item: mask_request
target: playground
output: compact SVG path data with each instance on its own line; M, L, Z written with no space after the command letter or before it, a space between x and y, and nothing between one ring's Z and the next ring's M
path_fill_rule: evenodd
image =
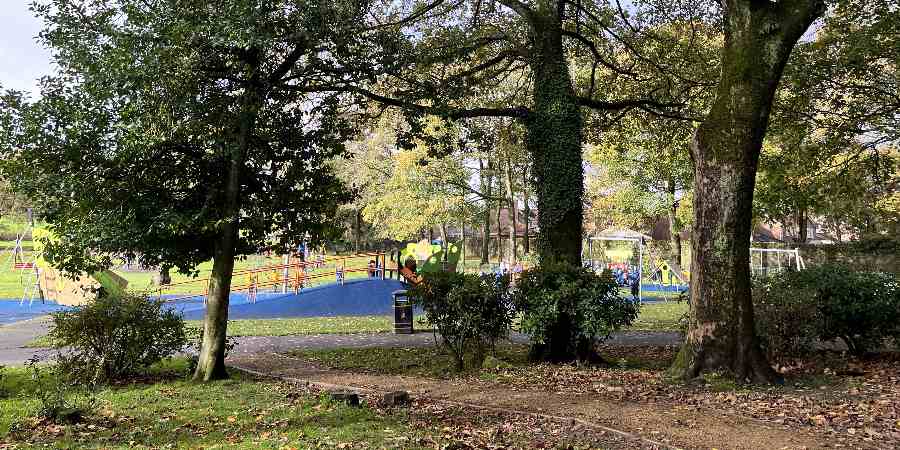
M393 313L393 292L402 288L418 274L402 270L402 263L409 259L416 261L419 273L441 270L455 270L459 252L457 247L418 242L390 253L368 253L349 255L311 254L301 258L297 255L252 255L236 260L233 273L229 312L230 319L253 319L388 315ZM153 282L158 272L122 264L110 271L81 277L77 282L62 276L42 261L39 250L23 251L21 244L25 239L17 239L7 258L11 263L0 268L0 290L7 299L0 300L0 325L37 317L88 301L99 286L109 290L127 289L160 299L181 312L186 320L202 320L204 312L211 262L202 264L194 277L175 273L170 283L159 285Z

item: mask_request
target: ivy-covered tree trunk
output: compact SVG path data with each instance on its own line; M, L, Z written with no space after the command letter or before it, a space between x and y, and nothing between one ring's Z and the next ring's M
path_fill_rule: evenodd
M526 120L526 144L533 161L533 175L538 207L538 222L540 229L537 248L542 264L552 261L581 266L584 177L582 165L582 116L573 87L563 48L559 14L554 13L555 9L545 6L551 12L535 15L533 25L534 52L531 64L534 75L534 104L532 112ZM593 343L585 340L573 341L572 317L561 313L555 324L551 325L546 342L532 345L530 358L558 362L579 360L588 362L600 360Z
M557 15L549 14L540 17L534 27L534 59L531 63L534 76L534 108L526 121L526 145L533 159L533 172L539 215L538 220L540 231L537 247L541 260L554 260L575 265L581 265L583 200L584 182L581 148L582 138L582 118L562 46L561 26Z
M213 267L210 275L201 346L197 367L193 376L194 381L206 381L228 378L224 362L225 358L229 300L236 245L239 231L241 180L253 130L262 100L262 94L249 88L244 97L234 146L229 155L227 177L223 201L223 220L219 229L219 236L214 249Z
M682 348L673 366L673 374L692 379L705 371L730 370L738 381L769 382L776 380L776 374L761 351L755 331L749 260L753 192L760 150L765 135L772 102L784 67L795 43L819 12L818 1L797 0L775 3L760 3L750 0L729 0L724 7L726 12L722 72L716 99L708 116L696 132L691 147L695 168L694 222L692 235L691 302L690 325Z

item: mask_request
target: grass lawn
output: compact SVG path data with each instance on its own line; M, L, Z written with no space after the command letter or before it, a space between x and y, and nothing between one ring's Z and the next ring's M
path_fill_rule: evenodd
M229 448L427 448L417 442L440 440L440 430L411 427L402 411L387 414L368 407L356 408L332 402L325 397L315 395L281 383L251 380L234 373L233 379L209 384L194 384L180 379L185 372L182 361L181 370L169 372L161 381L101 389L96 395L98 408L81 423L73 425L57 424L35 418L40 402L28 394L31 388L26 369L7 369L3 384L9 398L0 399L0 444L49 445L59 448L139 448L223 446Z
M641 306L640 313L636 321L628 329L634 331L680 331L679 320L689 309L687 303L667 302L657 302L659 303L645 304Z
M228 335L233 336L276 336L324 334L376 333L393 331L393 316L343 316L336 317L289 318L283 319L244 319L228 321ZM188 326L198 328L202 325L202 321L188 321Z
M243 319L229 321L228 327L230 336L276 336L322 334L340 334L390 332L393 330L393 316L343 316L341 317L322 317L271 319ZM657 303L643 305L638 320L627 330L638 331L679 331L678 324L680 316L688 311L687 304L671 303ZM197 327L201 326L201 321L188 321L189 326ZM422 324L417 316L416 321L417 328L424 329Z
M421 376L436 378L444 378L456 376L453 359L447 351L437 347L391 348L373 347L358 349L298 350L290 351L289 355L311 361L326 367L356 372L398 375ZM505 366L527 366L527 345L504 345L498 346L495 356Z
M393 328L393 316L342 316L340 317L316 317L273 319L242 319L229 321L227 333L231 336L282 336L320 334L338 334L391 332ZM679 331L678 322L681 315L687 312L688 308L685 303L655 303L643 305L638 319L627 331ZM51 344L44 336L27 343L29 347L46 347ZM186 322L189 327L200 329L202 321L195 320ZM424 330L427 325L421 323L417 317L416 328Z
M374 397L362 397L362 407L354 407L331 400L328 394L284 382L256 380L233 372L230 380L199 384L186 381L186 363L182 359L158 365L147 379L124 385L100 388L94 395L94 407L84 409L83 417L73 423L56 422L40 416L41 401L36 398L35 390L54 386L50 375L42 377L42 384L33 382L27 369L6 369L0 383L0 448L125 448L342 449L392 449L495 448L518 449L535 448L535 442L555 448L572 448L568 443L580 441L558 433L558 424L529 422L494 413L478 412L457 407L439 407L417 401L411 408L383 408ZM86 393L70 393L67 397L83 407L89 404ZM594 442L576 448L601 448ZM496 432L501 426L507 433Z

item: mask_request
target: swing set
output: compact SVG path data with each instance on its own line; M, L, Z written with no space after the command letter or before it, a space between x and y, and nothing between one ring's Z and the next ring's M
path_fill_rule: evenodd
M40 287L40 276L41 272L37 262L40 257L40 253L34 251L26 253L23 246L23 242L26 236L33 236L34 227L33 210L28 207L26 211L27 217L27 225L19 232L17 232L13 247L9 255L3 265L3 267L9 267L20 274L20 283L23 287L23 294L19 302L21 306L28 300L29 307L37 297L42 301L44 300L43 294Z

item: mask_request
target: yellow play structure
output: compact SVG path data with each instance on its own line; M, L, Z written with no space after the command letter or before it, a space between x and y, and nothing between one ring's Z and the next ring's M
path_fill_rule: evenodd
M110 284L115 285L114 289L124 290L128 283L125 279L111 271L107 270L93 275L84 274L73 279L64 276L50 266L39 266L40 286L44 299L66 306L80 306L95 298L97 291L102 287L109 289ZM103 283L97 279L103 279Z
M48 231L30 224L27 232L32 235L34 249L29 255L20 248L21 236L18 240L11 259L13 269L21 272L21 277L23 288L23 295L20 303L32 303L36 300L43 301L50 301L67 306L77 306L85 304L95 298L97 292L101 287L113 291L123 291L129 283L125 279L111 271L107 270L93 274L83 274L74 278L64 276L45 261L42 256L43 250L43 239L53 239Z

